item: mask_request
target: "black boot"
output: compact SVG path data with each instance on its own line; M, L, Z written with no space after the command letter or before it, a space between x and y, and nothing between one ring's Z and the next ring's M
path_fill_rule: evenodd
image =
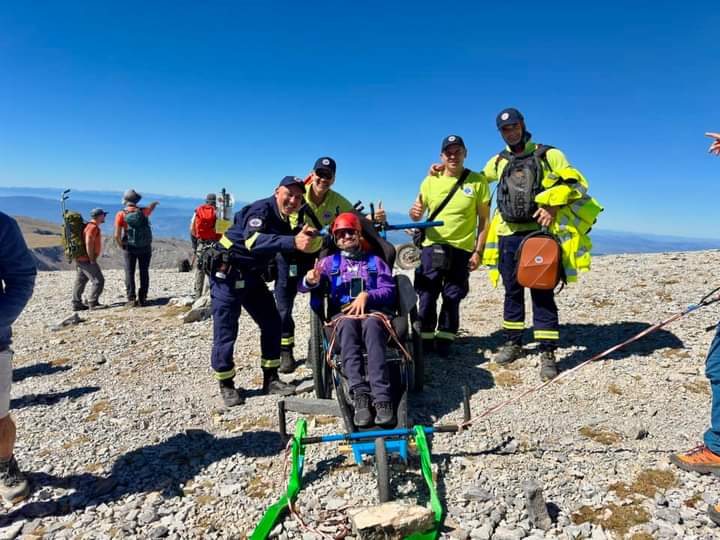
M240 405L244 403L244 399L239 394L237 389L235 389L233 379L231 378L219 381L220 391L225 407L231 407Z
M376 425L382 427L393 427L397 422L394 411L393 402L376 402L375 407L376 411L375 422Z
M355 411L353 421L357 428L361 428L368 427L372 422L373 417L370 408L370 396L366 393L359 393L355 396L354 403Z
M279 373L288 374L294 372L296 368L296 364L293 353L293 349L292 347L281 350L281 363L278 369Z
M295 394L295 387L291 384L281 381L279 377L277 368L263 368L263 382L262 393L266 395L271 394L276 395L289 396Z

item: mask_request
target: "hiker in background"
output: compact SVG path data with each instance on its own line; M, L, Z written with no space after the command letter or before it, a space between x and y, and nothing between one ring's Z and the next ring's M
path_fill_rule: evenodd
M295 326L292 314L299 283L307 271L312 269L322 245L322 239L318 237L313 240L313 248L310 254L296 252L288 253L279 253L276 258L277 277L275 281L274 294L281 320L282 329L280 373L292 373L296 367L293 351ZM295 227L304 224L317 229L328 227L339 213L354 211L353 205L344 197L330 188L335 184L337 165L332 157L320 157L315 162L313 168L306 181L306 192L304 198L304 204L297 213L291 216L291 225ZM380 203L373 217L376 222L383 223L387 217Z
M328 300L328 317L334 321L341 353L343 371L348 378L355 409L353 422L358 427L367 427L373 423L379 426L388 426L396 424L388 365L385 356L389 335L386 325L390 322L385 315L392 315L396 300L396 288L391 269L380 257L364 252L361 246L362 227L358 216L352 212L339 214L333 223L332 232L335 243L340 251L334 255L320 259L313 269L308 271L299 286L300 292L314 292L322 281L330 292ZM367 354L367 374L363 365L363 348ZM374 417L371 410L371 401L375 412Z
M136 206L143 197L133 189L129 189L123 196L124 209L119 211L115 218L115 227L114 238L116 243L123 251L124 259L127 305L131 307L143 306L147 305L147 296L149 288L149 268L152 252L152 235L149 217L159 203L155 200L147 207L140 207ZM140 286L136 295L135 268L139 266Z
M684 453L671 455L670 461L681 469L702 474L712 473L716 476L720 476L720 321L716 327L716 332L707 355L705 373L710 382L711 392L711 411L710 426L703 436L704 443ZM705 133L716 140L711 145L709 151L715 155L720 156L720 133ZM708 515L713 522L720 525L720 503L708 508Z
M100 227L105 221L107 212L100 208L94 208L90 214L91 219L85 226L83 233L83 239L86 255L79 255L76 259L76 278L73 288L72 311L100 309L106 307L99 302L99 298L103 291L105 282L103 274L98 262L102 248L102 236ZM87 305L82 303L82 295L89 280L91 284Z
M469 273L479 266L487 231L490 195L484 175L465 169L464 163L467 156L467 150L462 137L451 134L442 140L440 156L442 163L434 174L430 174L422 181L419 194L408 214L413 221L420 221L427 210L429 220L442 220L445 225L428 229L421 243L421 263L415 274L415 288L419 296L419 316L424 351L435 349L440 356L447 357L458 332L460 321L460 303L469 293ZM442 295L442 305L438 319L437 310L437 298Z
M525 237L533 232L544 228L557 237L562 249L563 268L567 282L576 281L578 271L589 271L591 244L587 235L602 207L587 193L588 183L577 170L571 167L565 155L558 149L533 142L522 115L516 108L506 108L496 116L496 126L507 146L504 150L489 159L483 171L489 182L498 181L497 194L497 209L492 219L482 262L490 267L489 277L495 286L500 275L505 289L503 316L504 343L494 358L498 364L508 364L523 356L522 344L525 316L524 287L517 282L516 255ZM555 353L560 335L558 310L554 297L554 290L532 288L533 338L539 343L540 359L540 379L545 382L558 376Z
M717 156L720 156L720 133L712 132L708 132L704 134L710 138L714 139L709 148L708 152Z
M12 379L12 362L13 352L10 348L12 335L11 326L23 310L32 295L37 272L34 258L27 247L16 222L9 216L0 211L0 496L7 502L16 502L25 498L29 492L28 481L19 468L13 452L16 439L16 425L9 414Z
M234 359L234 347L239 328L239 318L243 307L260 329L261 355L261 366L263 374L262 393L267 394L293 394L294 387L280 380L278 373L280 363L281 335L280 316L273 298L262 276L270 260L281 252L302 251L308 253L312 248L312 242L318 231L305 225L296 233L290 223L290 216L298 211L303 202L305 187L303 179L286 175L280 182L273 196L253 202L235 214L233 225L226 231L217 245L207 251L203 265L209 271L213 322L213 344L210 364L219 383L221 396L225 405L229 407L242 404L244 400L234 385L233 379L236 373Z
M205 203L197 207L194 213L190 226L190 233L192 238L196 239L194 247L196 267L195 272L194 299L199 299L203 293L206 276L204 271L199 263L202 259L203 255L208 248L223 235L216 233L217 209L217 202L215 193L209 193L206 197Z

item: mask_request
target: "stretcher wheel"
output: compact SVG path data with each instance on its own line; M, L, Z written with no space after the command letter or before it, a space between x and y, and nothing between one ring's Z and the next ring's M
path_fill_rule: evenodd
M384 439L380 437L375 439L375 458L377 478L378 494L379 503L384 503L390 501L390 492L389 467L387 451L385 446Z
M319 399L327 399L331 397L332 391L332 377L330 368L325 360L325 352L323 342L323 327L322 322L316 314L312 312L310 324L311 325L307 359L313 372L313 379L315 395Z
M410 390L416 392L422 392L424 385L424 358L420 322L417 318L417 309L415 307L410 313L412 346L413 364L413 369Z
M396 265L402 269L407 270L415 270L420 264L420 250L412 243L406 243L396 247Z

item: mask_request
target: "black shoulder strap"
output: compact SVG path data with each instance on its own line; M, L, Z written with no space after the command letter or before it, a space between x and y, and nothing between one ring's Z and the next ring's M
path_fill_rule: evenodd
M301 228L304 221L304 216L307 215L312 222L314 226L318 231L322 230L322 225L317 217L314 212L306 202L299 210L299 215L298 224Z
M554 148L554 147L547 145L538 144L534 152L535 157L536 157L542 161L550 172L554 172L548 160L546 155L548 151Z
M498 153L495 160L495 174L497 178L497 176L499 164L502 159L509 161L513 158L513 154L507 150L505 149Z
M459 188L465 181L471 172L470 169L465 168L458 179L442 202L433 211L428 217L428 221L434 221L438 214L442 211Z

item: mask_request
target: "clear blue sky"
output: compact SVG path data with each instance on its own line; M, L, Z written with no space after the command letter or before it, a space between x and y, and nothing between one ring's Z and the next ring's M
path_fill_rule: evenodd
M719 235L717 203L720 198L720 159L709 156L704 131L720 130L720 12L717 2L359 2L133 2L22 2L0 3L0 185L66 186L78 189L126 189L197 196L226 185L243 201L267 195L284 174L306 175L317 157L328 154L338 159L337 190L353 200L382 198L388 209L406 211L429 164L437 158L443 135L461 133L469 148L468 167L479 169L502 144L494 125L495 114L506 105L522 109L537 141L560 147L591 182L591 190L606 208L597 227L635 231L710 237Z

